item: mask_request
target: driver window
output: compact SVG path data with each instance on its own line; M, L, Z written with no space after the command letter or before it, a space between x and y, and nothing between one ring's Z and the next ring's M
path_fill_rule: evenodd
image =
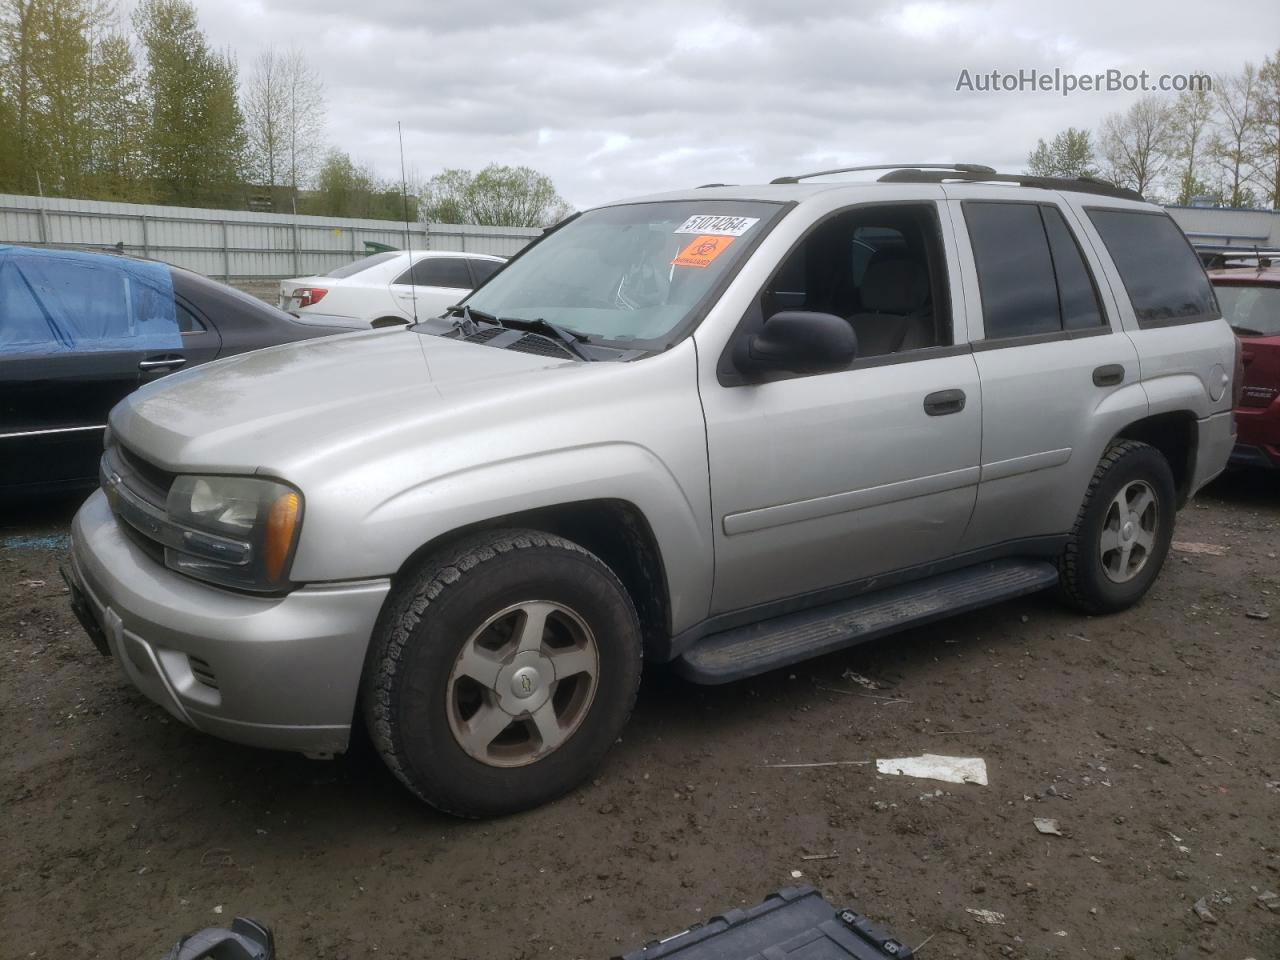
M857 336L857 358L877 357L952 344L951 322L939 223L933 204L871 205L836 215L813 230L787 258L761 294L761 309L765 320L781 310L807 310L837 315L849 322Z

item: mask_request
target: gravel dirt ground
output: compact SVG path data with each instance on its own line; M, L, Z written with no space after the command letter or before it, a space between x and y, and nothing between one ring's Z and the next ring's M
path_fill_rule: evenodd
M113 664L97 655L72 618L57 570L73 503L29 506L0 514L0 675L3 877L0 952L4 957L159 957L181 933L248 913L275 925L280 958L604 958L794 883L813 883L837 904L853 905L932 957L1280 958L1280 914L1264 895L1280 887L1280 485L1266 476L1227 476L1180 516L1176 540L1222 546L1225 555L1175 552L1147 601L1125 614L1096 620L1075 616L1046 595L1005 604L747 682L711 689L692 687L656 669L645 680L635 718L595 781L541 810L495 822L459 822L424 810L367 754L325 763L233 746L184 728L129 687ZM867 764L781 770L767 763L873 760L928 752L986 758L989 787L880 776ZM1063 836L1038 834L1033 818L1056 818ZM1003 922L985 923L973 911L996 911Z

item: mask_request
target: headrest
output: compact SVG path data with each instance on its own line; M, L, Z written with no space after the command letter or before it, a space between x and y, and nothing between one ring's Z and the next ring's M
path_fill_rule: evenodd
M884 259L874 258L868 265L860 290L863 311L910 315L924 305L929 296L929 286L927 274L915 261L904 259Z

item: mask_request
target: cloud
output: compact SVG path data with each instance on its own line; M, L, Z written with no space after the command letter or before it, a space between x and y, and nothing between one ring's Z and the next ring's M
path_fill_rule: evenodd
M735 0L582 3L578 0L418 0L384 0L354 5L344 0L204 0L198 10L213 45L234 50L244 71L267 45L301 47L326 82L329 104L327 139L390 178L398 173L396 121L403 122L408 165L424 177L446 167L479 168L490 162L528 164L551 175L566 198L579 208L619 197L712 182L758 182L783 174L848 162L964 160L1019 170L1036 140L1069 125L1095 126L1106 113L1128 106L1133 94L980 94L955 91L958 73L1029 68L1092 71L1114 67L1164 73L1237 71L1245 59L1262 60L1280 35L1280 8L1271 0L1243 0L1226 17L1189 0L1119 4L1111 0L1079 0L1075 4L919 0L897 5L851 0Z

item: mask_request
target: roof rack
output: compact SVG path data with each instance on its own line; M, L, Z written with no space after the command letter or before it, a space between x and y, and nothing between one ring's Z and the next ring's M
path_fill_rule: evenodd
M778 177L772 180L770 184L795 184L802 180L836 174L885 170L894 171L909 169L918 171L929 170L942 170L981 174L996 174L994 168L978 164L958 163L933 163L911 164L891 164L869 165L837 168L799 175Z
M972 182L997 182L1053 190L1064 190L1138 201L1146 201L1140 193L1093 177L1064 178L1014 174L1000 174L989 168L978 170L960 169L963 165L956 165L954 172L937 171L933 169L911 168L894 169L879 178L879 182L894 183L939 183L946 180L966 180Z
M1257 246L1251 248L1212 246L1197 246L1196 250L1207 269L1221 268L1233 264L1238 264L1242 261L1255 261L1259 268L1268 268L1280 260L1280 250L1276 249L1261 248Z

